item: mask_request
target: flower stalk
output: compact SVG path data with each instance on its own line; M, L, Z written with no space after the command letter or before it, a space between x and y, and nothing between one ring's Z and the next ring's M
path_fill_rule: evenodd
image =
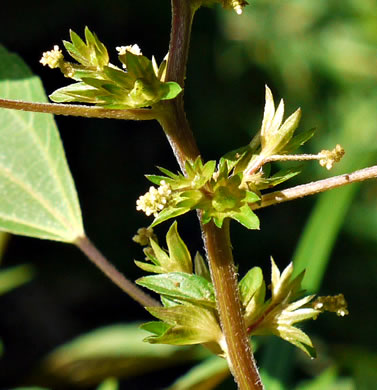
M160 303L148 295L136 285L130 281L113 266L91 242L88 237L84 236L78 238L74 243L111 281L137 302L146 307L156 307L161 306Z
M152 120L158 118L158 113L153 109L139 108L141 109L110 109L94 106L67 104L45 103L39 103L16 100L2 99L0 97L0 107L5 108L31 112L46 113L57 115L74 116L92 118L105 118L112 119L135 120Z
M369 167L348 174L344 174L313 182L297 186L280 191L276 191L262 196L260 201L249 205L252 210L263 208L285 202L304 197L317 194L323 192L350 184L377 178L377 165Z

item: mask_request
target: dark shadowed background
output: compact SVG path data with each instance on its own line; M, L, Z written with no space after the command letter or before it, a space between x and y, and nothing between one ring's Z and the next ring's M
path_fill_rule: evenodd
M342 173L377 163L377 129L375 116L377 100L377 7L373 1L291 0L283 2L256 0L241 17L217 7L199 10L194 23L185 93L187 113L204 159L217 159L226 152L247 143L260 126L264 102L264 85L268 83L276 99L285 98L287 115L300 106L303 110L302 129L317 127L318 135L302 150L313 153L340 143L346 148L345 160L333 172ZM5 389L27 383L39 361L55 348L81 334L105 325L151 319L146 312L107 280L74 246L20 237L11 237L2 262L3 267L29 263L34 266L36 275L32 282L0 297L0 333L5 352L0 361L0 388ZM78 192L87 234L113 263L132 280L144 274L134 265L133 259L143 259L143 253L131 239L138 228L149 224L151 220L135 210L136 199L150 186L143 174L157 172L156 165L176 171L178 167L167 141L157 123L57 117L57 122ZM325 256L332 256L319 291L319 295L344 293L350 305L350 316L341 319L329 314L308 325L307 329L317 342L322 360L315 367L299 356L296 379L315 373L319 366L337 360L342 373L353 377L371 375L372 369L359 372L351 362L359 356L370 356L369 361L376 361L377 241L377 188L375 180L356 188L350 195L351 207L345 200L334 231L326 231L333 215L324 212L320 218L326 241L331 234ZM0 27L0 43L23 58L35 74L40 76L48 94L68 83L57 70L45 69L39 62L42 53L69 37L69 28L82 36L86 24L108 47L112 63L117 61L115 47L137 43L147 57L154 55L160 62L168 50L170 22L170 5L168 0L122 1L67 1L61 2L5 2ZM260 211L261 231L254 232L232 224L232 240L241 276L253 265L262 266L269 281L270 255L283 268L290 261L318 197L314 197ZM146 376L123 380L122 389L158 389L168 385L190 366L186 365L178 368L162 370L149 384ZM193 255L203 248L196 218L193 214L180 218L179 230ZM311 162L291 185L326 177L331 174ZM169 222L156 229L162 241ZM313 252L322 243L312 239ZM331 200L336 208L337 197Z

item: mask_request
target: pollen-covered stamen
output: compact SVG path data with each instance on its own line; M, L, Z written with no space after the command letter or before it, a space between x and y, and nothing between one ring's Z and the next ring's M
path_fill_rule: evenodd
M148 192L144 195L139 197L136 203L137 205L136 209L144 212L148 216L153 214L156 218L159 212L163 210L169 203L172 198L172 191L170 185L163 180L162 180L158 188L151 186Z
M322 157L319 161L320 165L324 167L329 170L333 167L334 163L339 162L345 153L344 149L340 146L342 145L337 144L335 148L332 150L322 150L319 155Z
M41 60L40 58L40 63L45 66L47 65L48 66L52 69L59 67L61 62L64 60L64 57L61 50L60 50L58 45L54 45L53 50L49 51L43 53Z
M119 55L125 55L127 51L135 55L142 55L142 54L141 50L137 44L133 44L135 45L120 46L116 47L116 51L117 50Z
M334 312L339 316L344 316L349 314L347 307L347 303L345 299L343 294L339 294L335 296L325 296L319 297L314 301L312 305L315 310Z
M243 7L248 4L246 3L248 2L241 0L231 0L231 5L232 7L238 15L241 15L243 11Z

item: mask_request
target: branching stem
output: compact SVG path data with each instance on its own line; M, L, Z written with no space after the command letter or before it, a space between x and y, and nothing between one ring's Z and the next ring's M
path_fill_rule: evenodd
M91 118L105 118L129 120L149 120L156 119L158 115L155 110L151 109L108 109L100 107L81 105L65 104L43 103L28 102L17 100L0 99L0 107L3 108L19 110L24 111L44 113L48 113L57 115L76 116Z
M217 305L222 328L226 341L228 350L227 355L230 368L237 382L240 389L257 390L262 390L263 388L251 349L242 313L238 287L238 281L232 254L229 232L229 220L225 220L222 229L217 228L212 221L208 224L202 225L203 237L206 249L211 272L211 277L215 287Z
M347 174L345 174L301 185L280 191L276 191L262 196L261 201L256 203L250 204L250 208L254 210L285 202L288 201L319 193L349 184L359 182L370 179L377 178L377 165L366 168Z
M127 294L144 307L159 306L161 305L154 299L145 293L140 288L130 281L113 266L99 251L89 239L88 237L84 236L78 238L74 243L107 277Z
M242 315L237 283L237 276L234 265L229 236L229 231L226 227L219 229L211 222L202 226L203 239L206 247L212 278L216 293L217 306L221 324L227 346L227 355L230 368L241 390L262 390L263 388L250 347L249 341ZM169 59L166 78L167 81L177 81L182 87L184 81L193 15L196 9L192 7L191 2L186 0L172 0L172 28L169 52ZM164 103L168 109L164 110L165 114L159 121L167 136L181 168L184 173L184 164L186 160L193 160L200 154L185 114L182 93L178 98Z

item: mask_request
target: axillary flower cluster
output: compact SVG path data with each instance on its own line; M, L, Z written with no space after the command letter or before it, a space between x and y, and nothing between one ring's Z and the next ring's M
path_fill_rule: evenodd
M137 210L141 210L148 216L152 215L157 218L159 212L169 205L172 198L172 191L170 185L163 180L162 180L158 189L153 186L150 187L148 192L137 200Z
M106 108L119 109L150 107L162 100L173 99L183 90L176 82L164 82L167 58L158 66L154 57L150 60L144 56L137 45L120 46L116 48L118 52L118 58L122 65L121 69L110 62L108 51L103 43L99 40L97 36L86 27L85 32L85 43L74 31L70 32L71 42L63 41L64 47L76 62L66 61L58 45L54 46L52 50L45 52L40 61L44 66L52 68L59 68L66 78L74 79L74 83L55 91L49 96L52 101L61 102L92 103Z
M166 236L167 251L157 243L157 238L151 228L140 228L132 239L144 247L145 261L135 261L136 265L145 271L155 274L143 277L137 281L138 284L160 294L163 307L146 309L160 321L143 324L143 328L151 333L145 340L152 343L161 343L183 345L202 344L220 356L227 357L227 347L216 310L214 289L206 262L198 252L193 262L189 251L178 233L177 222L173 222ZM311 319L315 320L324 311L333 312L340 316L348 315L347 303L343 295L315 297L314 295L303 296L302 283L304 272L292 278L294 269L292 262L281 272L272 258L271 260L271 283L267 285L261 269L257 267L251 268L238 284L245 325L250 336L265 335L275 335L294 345L311 357L317 356L311 338L295 324Z
M225 218L234 219L249 229L259 229L259 220L248 205L260 200L262 190L269 189L287 180L300 173L300 168L283 169L271 174L271 163L275 161L295 161L318 160L321 166L331 169L336 162L340 161L345 152L339 144L332 150L323 150L317 154L291 154L314 135L313 129L295 134L301 115L301 109L297 110L284 121L284 103L282 99L276 110L271 90L266 85L266 100L261 129L249 144L227 154L221 158L218 164L214 161L208 161L205 165L199 156L195 162L187 161L185 166L186 176L179 174L175 174L163 168L159 168L166 176L147 175L148 179L159 187L150 187L148 192L137 200L137 210L143 211L147 216L153 215L155 219L151 226L154 226L166 220L196 209L201 210L203 224L208 223L211 219L220 228Z

